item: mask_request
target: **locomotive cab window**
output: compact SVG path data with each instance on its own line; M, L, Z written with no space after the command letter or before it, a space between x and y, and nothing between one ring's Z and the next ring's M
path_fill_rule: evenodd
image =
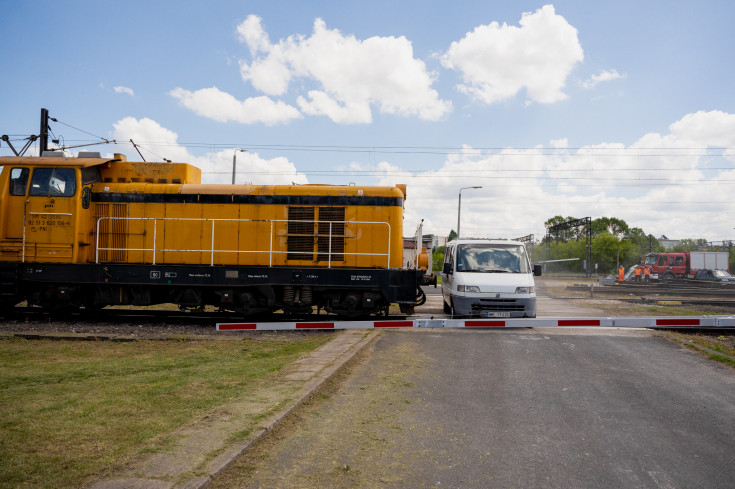
M9 189L10 191L10 195L17 196L25 196L27 188L29 174L30 172L28 168L12 168L10 176L10 184Z
M31 181L30 196L64 196L69 197L75 195L76 183L75 170L70 168L38 168L34 170Z
M102 181L101 180L100 171L98 166L92 166L90 167L86 167L81 169L82 184L86 185Z

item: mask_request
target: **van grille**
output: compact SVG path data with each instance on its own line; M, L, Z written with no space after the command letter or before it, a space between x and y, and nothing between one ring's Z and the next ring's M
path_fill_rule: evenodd
M518 304L515 299L481 299L479 303L472 303L472 310L475 311L524 311L524 304Z

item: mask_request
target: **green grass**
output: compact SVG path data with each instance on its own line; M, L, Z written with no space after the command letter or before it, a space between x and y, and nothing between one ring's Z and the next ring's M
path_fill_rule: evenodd
M293 341L212 340L192 341L138 341L129 343L26 340L14 338L0 340L0 487L77 487L89 476L117 468L138 454L158 451L168 443L166 434L189 421L237 397L246 396L249 390L272 380L279 370L300 356L326 343L332 337L326 334L294 337Z
M735 361L734 361L730 358L726 356L717 354L710 354L709 357L711 359L728 365L731 367L735 367Z
M717 336L702 334L692 334L681 331L678 331L669 333L674 340L688 347L696 349L692 344L698 345L705 348L710 351L714 351L719 353L705 353L709 359L717 361L735 368L735 361L732 359L735 358L735 336L731 335L726 335Z

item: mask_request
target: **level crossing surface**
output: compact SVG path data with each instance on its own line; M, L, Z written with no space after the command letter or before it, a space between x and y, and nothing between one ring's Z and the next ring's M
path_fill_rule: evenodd
M735 475L735 380L731 367L720 366L648 330L576 329L522 330L413 329L384 331L339 385L299 413L298 420L282 431L271 444L234 465L214 487L388 487L497 488L505 487L588 488L667 488L688 487L731 488Z

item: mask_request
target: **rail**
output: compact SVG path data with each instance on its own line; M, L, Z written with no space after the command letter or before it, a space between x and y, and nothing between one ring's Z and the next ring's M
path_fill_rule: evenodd
M217 219L195 218L148 218L126 217L99 217L96 224L95 263L100 263L100 251L139 251L152 253L152 264L156 265L156 253L173 252L193 252L210 254L210 266L214 266L214 259L215 253L264 253L264 250L227 250L215 248L215 224L220 223L265 222L270 224L269 255L269 266L273 266L273 254L298 254L302 255L310 252L302 251L279 251L273 249L275 223L294 223L329 224L328 245L326 253L317 249L315 253L320 255L327 254L328 258L328 268L331 268L333 255L348 256L385 256L387 261L386 266L390 267L391 226L388 222L372 221L330 221L308 220L269 220L247 219ZM387 227L387 253L348 253L343 250L338 252L332 251L333 224L346 224L383 225ZM207 249L175 249L157 248L158 232L158 221L169 222L187 221L196 222L211 222L211 247ZM100 239L101 235L100 228L101 223L106 220L137 221L153 221L153 248L124 248L100 247ZM327 237L317 233L314 237Z

